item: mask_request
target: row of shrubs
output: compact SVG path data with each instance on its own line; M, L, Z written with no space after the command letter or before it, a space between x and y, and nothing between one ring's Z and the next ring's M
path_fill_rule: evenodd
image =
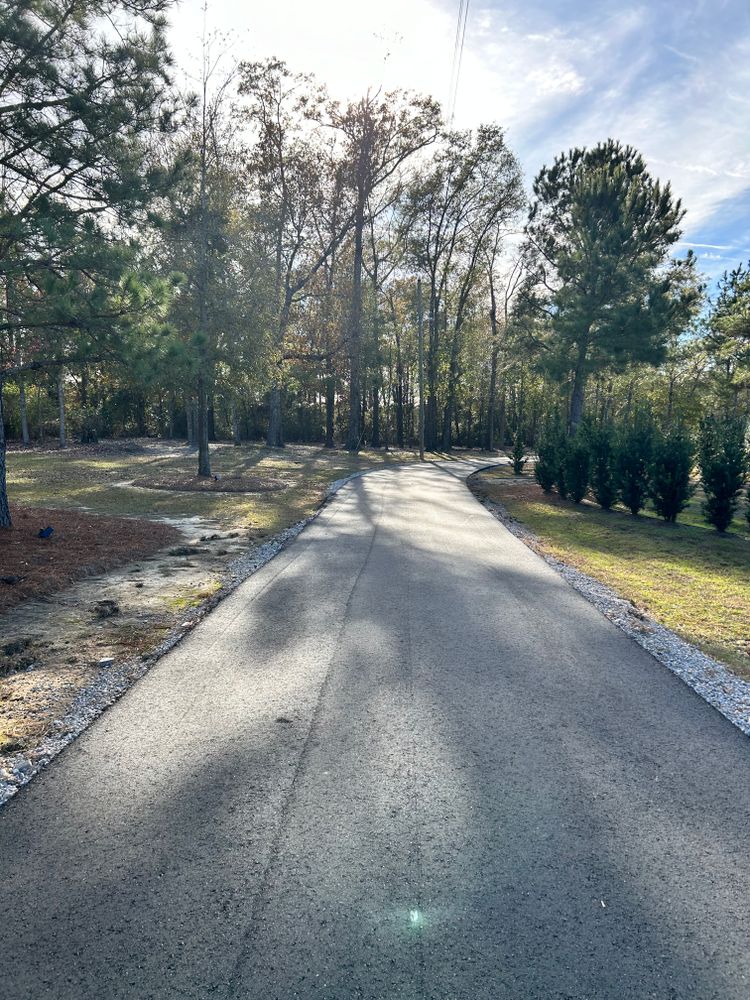
M667 521L675 522L695 491L694 474L696 467L705 497L701 508L706 521L722 533L729 527L740 503L743 488L750 469L746 420L730 415L706 417L695 437L679 426L658 428L648 414L640 414L632 423L617 426L585 423L570 437L559 420L550 421L543 431L537 448L536 479L546 493L556 489L561 496L579 503L589 494L606 511L620 501L635 517L651 501L657 514ZM513 456L515 467L522 456L517 441ZM750 526L750 488L746 515Z

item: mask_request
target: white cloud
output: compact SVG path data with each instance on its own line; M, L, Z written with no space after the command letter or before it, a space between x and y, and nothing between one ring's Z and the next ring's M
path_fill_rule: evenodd
M464 127L497 120L508 128L510 140L520 150L529 179L559 152L573 145L590 145L611 135L639 148L656 174L671 184L688 209L685 235L700 238L708 220L750 186L750 130L743 110L750 88L750 39L728 29L723 49L694 55L674 42L664 21L672 7L635 4L619 11L604 5L571 22L554 21L554 5L549 5L544 20L513 2L500 5L494 0L479 0L471 6L456 109L456 125ZM456 3L442 0L379 0L378 5L347 0L278 0L262 4L242 4L234 0L210 0L209 21L228 32L236 58L253 59L277 54L296 70L315 72L338 97L357 96L370 87L402 87L432 94L444 103L447 97L455 36ZM178 63L185 66L199 47L202 0L183 0L176 11L172 39ZM660 73L659 54L669 60L666 50L679 57Z

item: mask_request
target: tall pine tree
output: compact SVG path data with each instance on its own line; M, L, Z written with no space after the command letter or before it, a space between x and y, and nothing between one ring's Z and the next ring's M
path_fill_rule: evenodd
M136 223L163 176L159 168L149 166L144 139L170 127L168 59L164 35L167 0L22 0L0 8L0 365L0 400L4 381L40 368L67 365L117 347L115 339L128 319L149 307L164 289L139 287L128 275L134 258L125 233ZM4 444L0 440L0 526L10 526L6 489Z

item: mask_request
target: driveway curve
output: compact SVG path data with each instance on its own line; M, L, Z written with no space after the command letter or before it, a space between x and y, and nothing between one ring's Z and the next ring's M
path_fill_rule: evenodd
M4 1000L170 1000L180 998L360 1000L744 1000L750 996L750 741L602 616L474 500L463 481L478 463L454 462L383 469L349 483L290 547L246 582L0 813L0 994Z

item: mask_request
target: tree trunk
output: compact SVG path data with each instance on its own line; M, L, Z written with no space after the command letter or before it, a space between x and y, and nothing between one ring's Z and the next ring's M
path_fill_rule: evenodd
M37 384L37 415L38 435L38 439L41 444L44 440L44 422L43 415L42 392L41 385Z
M23 445L27 446L30 444L30 439L28 419L25 380L22 376L19 382L19 409Z
M235 398L233 396L230 405L230 418L232 438L234 445L239 446L241 443L241 434Z
M458 376L459 340L459 329L455 329L451 349L447 399L444 411L442 442L443 451L449 451L451 447L451 425L453 421L455 410Z
M214 394L212 391L207 409L207 426L208 440L212 442L216 442L216 430L215 407L215 399Z
M326 432L325 443L325 447L330 449L334 448L334 428L335 406L335 379L333 375L330 357L327 361L328 368L325 385Z
M197 382L197 433L198 455L198 475L207 477L211 475L208 428L208 395L206 389L205 373L200 370Z
M174 395L171 391L168 395L167 404L167 437L171 440L174 436Z
M506 426L506 397L507 389L505 376L503 376L501 383L501 389L498 420L498 446L501 450L505 444Z
M282 421L282 399L280 386L277 385L272 387L269 396L269 421L267 439L267 446L273 448L280 448L284 447Z
M587 353L588 341L584 338L579 348L570 407L570 434L575 433L583 417L585 387L586 383L586 375L585 366Z
M365 194L360 189L356 211L351 316L349 338L350 384L349 417L346 445L347 450L355 452L359 449L361 434L361 410L362 406L361 389L361 356L362 288L363 240Z
M487 428L485 438L485 443L486 451L494 451L495 419L497 384L497 373L498 353L494 345L491 355L491 364L489 386L487 404Z
M195 447L195 427L193 402L191 398L185 398L186 429L187 443L190 448Z
M65 399L64 376L62 370L58 376L58 396L59 418L59 447L64 450L67 445L65 415Z
M381 448L380 425L380 403L379 392L377 382L374 382L372 388L372 439L371 443L373 448Z
M138 437L143 437L147 436L146 403L146 397L144 392L139 392L136 401L136 411L137 433Z
M11 528L12 524L8 502L7 489L6 462L6 448L3 405L3 383L0 379L0 528Z
M439 331L438 303L435 292L431 293L428 326L429 332L426 367L427 383L425 414L425 447L427 451L436 451L438 444L438 433L437 428L438 420L437 375Z
M497 376L499 349L496 298L494 280L492 270L490 270L490 278L489 282L491 302L490 313L491 339L491 361L489 387L487 405L487 429L485 437L485 447L490 452L494 450L494 442Z
M396 438L398 447L403 448L405 443L404 432L404 368L401 350L401 343L400 338L397 334L396 339L396 383L395 392L396 414Z

